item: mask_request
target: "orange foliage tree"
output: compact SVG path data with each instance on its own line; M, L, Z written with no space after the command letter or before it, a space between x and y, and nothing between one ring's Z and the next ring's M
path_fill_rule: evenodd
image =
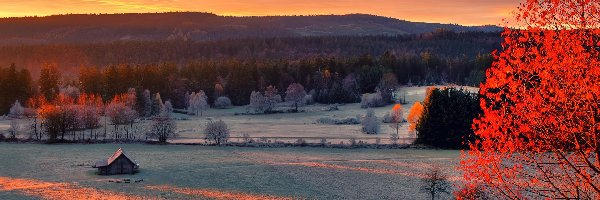
M392 124L389 126L396 130L396 133L394 134L398 135L399 134L399 130L401 126L401 124L404 120L403 115L403 109L401 105L399 104L395 104L391 111L391 114Z
M410 123L409 130L410 131L414 131L416 130L416 126L418 121L421 117L424 110L424 106L419 102L415 102L409 111L409 113L407 117L407 121Z
M511 199L569 198L600 199L600 67L599 63L600 35L600 3L596 0L529 0L519 6L515 14L515 25L519 29L506 29L503 34L503 52L497 53L492 67L486 73L487 79L481 86L481 105L484 114L474 121L473 127L479 139L470 145L471 150L463 156L461 164L467 184L467 188L479 188L486 193L500 198Z

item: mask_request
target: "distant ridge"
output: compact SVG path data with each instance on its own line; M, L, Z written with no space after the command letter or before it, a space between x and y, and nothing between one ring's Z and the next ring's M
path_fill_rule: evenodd
M57 15L41 17L26 17L0 18L0 44L31 44L66 43L88 43L130 40L170 40L175 39L200 41L243 38L314 36L341 35L353 36L419 34L433 31L437 29L447 29L462 32L476 31L489 32L501 31L501 27L493 26L464 26L453 24L448 24L413 22L386 17L363 14L332 15L288 16L260 16L243 17L221 16L210 13L192 12L170 12L166 13L88 14L79 14Z

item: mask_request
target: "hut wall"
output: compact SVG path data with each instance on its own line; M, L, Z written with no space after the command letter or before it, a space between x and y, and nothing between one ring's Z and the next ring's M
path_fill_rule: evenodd
M123 157L118 157L109 167L109 174L130 174L134 172L134 164L127 159Z

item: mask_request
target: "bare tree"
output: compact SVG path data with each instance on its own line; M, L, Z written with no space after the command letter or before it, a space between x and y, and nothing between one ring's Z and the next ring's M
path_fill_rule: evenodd
M430 196L432 200L435 200L435 198L440 196L441 192L442 193L450 194L450 186L451 186L448 180L447 179L447 175L437 166L435 166L426 173L424 174L425 176L422 180L422 184L421 191L425 192L426 193Z
M159 142L163 143L167 141L168 139L177 137L176 129L177 129L175 121L170 117L168 116L159 115L159 116L154 117L152 122L147 132L147 136L151 138L156 138Z
M230 134L230 131L227 126L222 120L214 121L210 120L207 124L204 133L205 131L205 139L210 141L216 144L216 145L220 145L227 142L229 138Z
M12 120L11 120L9 129L8 130L9 135L11 139L16 139L16 137L18 133L21 129L21 126L18 120L14 119Z

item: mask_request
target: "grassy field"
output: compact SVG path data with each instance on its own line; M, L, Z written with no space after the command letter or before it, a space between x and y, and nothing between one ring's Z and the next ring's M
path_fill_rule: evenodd
M435 165L443 166L454 182L461 176L455 169L460 152L440 150L388 149L338 149L316 148L248 148L169 145L119 144L65 145L17 144L0 143L0 199L34 199L56 197L68 199L84 195L88 198L103 197L131 199L204 199L253 198L280 199L284 198L301 199L423 199L428 197L419 191L422 174ZM134 175L102 176L96 175L96 170L90 167L96 160L109 157L119 147L123 147L127 154L139 162L141 171ZM108 181L130 177L132 183L116 183ZM132 181L140 179L144 181L137 183Z

